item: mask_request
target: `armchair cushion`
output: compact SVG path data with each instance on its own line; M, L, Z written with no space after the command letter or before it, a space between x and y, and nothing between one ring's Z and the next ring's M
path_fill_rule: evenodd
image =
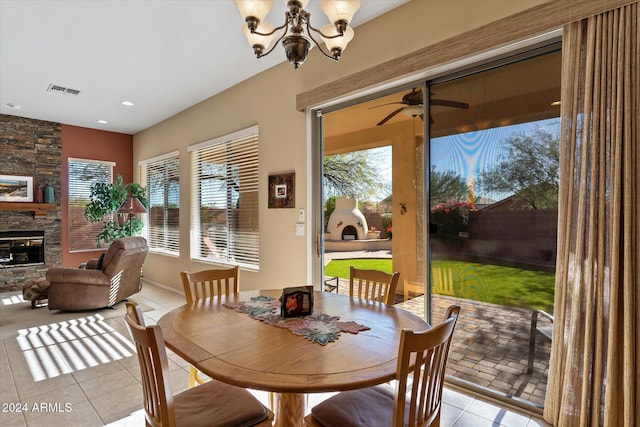
M49 282L54 283L59 283L61 282L79 284L88 284L109 286L111 283L110 279L100 270L89 269L71 268L55 267L47 270L46 277Z
M103 262L105 254L106 253L103 253L97 258L92 259L88 260L83 268L90 269L102 270L103 266Z

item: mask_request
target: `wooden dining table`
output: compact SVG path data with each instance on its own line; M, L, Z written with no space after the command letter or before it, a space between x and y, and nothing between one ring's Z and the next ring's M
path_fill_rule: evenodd
M268 391L277 393L275 414L277 427L302 426L305 413L305 394L364 388L392 380L395 376L400 334L402 329L424 330L430 327L424 320L405 310L380 303L326 292L314 292L314 304L313 311L340 317L340 321L352 321L370 328L356 334L342 332L338 339L325 345L310 341L304 336L294 335L290 330L277 327L255 319L223 304L238 304L260 295L279 298L283 290L244 291L236 294L199 300L192 304L179 307L162 316L158 323L162 329L166 346L211 378L240 387Z

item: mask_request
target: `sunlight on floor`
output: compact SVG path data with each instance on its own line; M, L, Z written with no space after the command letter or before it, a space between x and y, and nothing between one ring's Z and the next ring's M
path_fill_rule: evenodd
M24 303L25 301L21 295L14 295L7 298L3 298L2 300L2 304L5 305L11 305L20 303Z
M121 359L135 355L135 348L130 340L107 324L101 315L97 314L91 316L18 330L17 341L22 351L35 381L39 381Z

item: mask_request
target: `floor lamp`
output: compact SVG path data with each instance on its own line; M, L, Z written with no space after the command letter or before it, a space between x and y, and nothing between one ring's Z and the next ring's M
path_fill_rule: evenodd
M132 219L134 214L146 213L147 211L143 204L142 204L138 198L132 196L128 196L116 212L119 213L128 214L129 225L130 231L130 238L132 235Z

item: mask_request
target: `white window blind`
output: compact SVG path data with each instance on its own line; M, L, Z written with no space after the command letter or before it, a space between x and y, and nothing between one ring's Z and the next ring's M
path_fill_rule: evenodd
M259 269L258 174L258 164L259 148L258 127L255 126L235 133L208 141L189 147L192 163L192 189L191 254L192 258L220 263L242 266L246 268Z
M178 256L180 251L179 236L179 212L180 194L179 171L179 154L177 151L140 162L142 176L146 186L149 200L149 206L146 223L146 235L150 251L164 253Z
M90 192L92 184L99 182L112 183L114 162L110 162L82 159L68 158L68 229L69 251L74 252L93 250L97 249L96 236L101 232L102 222L90 223L84 216L85 209L90 200ZM102 247L107 247L103 243Z

